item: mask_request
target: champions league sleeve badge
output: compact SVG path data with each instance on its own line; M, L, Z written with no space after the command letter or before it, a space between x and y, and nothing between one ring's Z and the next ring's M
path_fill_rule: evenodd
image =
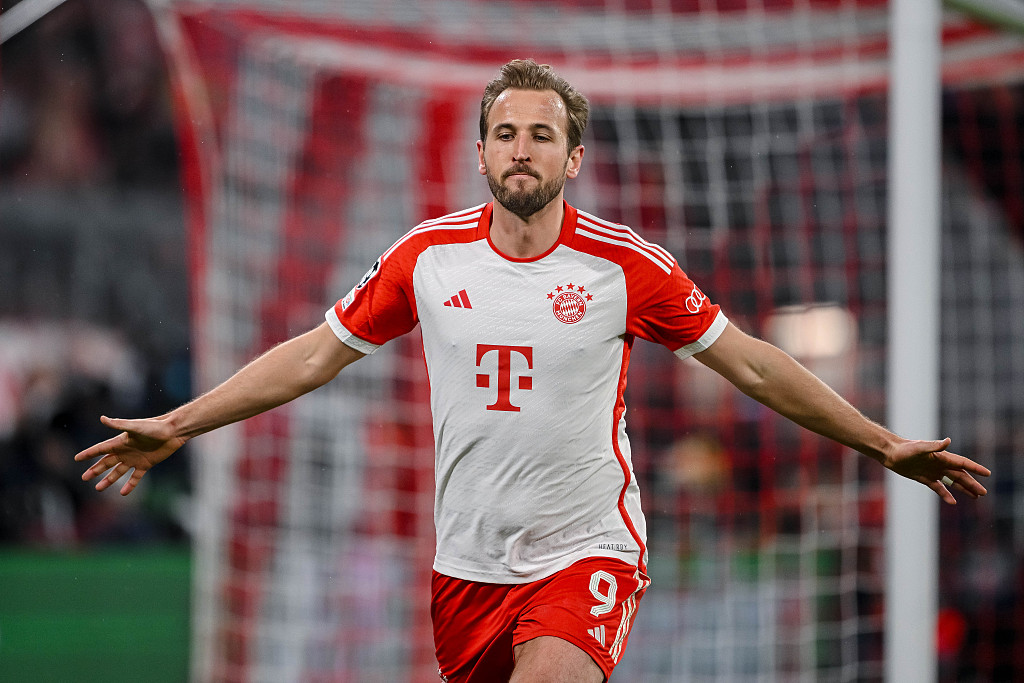
M383 257L377 259L377 260L354 287L348 293L341 301L341 307L344 312L353 302L357 291L365 287L374 276L379 272Z

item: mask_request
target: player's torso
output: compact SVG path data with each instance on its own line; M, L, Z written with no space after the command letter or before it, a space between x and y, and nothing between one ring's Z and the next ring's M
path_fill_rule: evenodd
M439 556L479 550L470 546L489 538L495 564L510 562L508 556L529 553L525 567L553 561L560 552L584 550L580 544L607 542L610 528L617 538L625 532L616 503L627 478L615 442L620 438L614 416L622 375L626 316L626 281L620 265L561 245L538 261L519 262L506 259L482 241L430 246L418 256L413 278L418 318L422 327L437 445L437 479Z

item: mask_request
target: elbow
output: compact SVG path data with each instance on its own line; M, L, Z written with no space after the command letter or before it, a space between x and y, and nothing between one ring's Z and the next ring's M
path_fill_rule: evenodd
M762 403L768 403L779 389L779 378L786 376L787 372L795 363L789 355L777 348L765 342L758 342L758 353L750 354L732 379L735 386L746 395Z
M300 373L297 379L297 385L303 394L310 392L324 385L336 376L337 372L332 372L323 364L318 362L313 358L307 358L304 362Z
M744 357L743 362L739 364L730 380L742 393L759 400L768 390L768 386L770 382L771 366L763 354L750 354Z
M294 345L295 350L291 367L292 374L290 383L298 394L305 394L318 388L332 379L337 374L337 370L332 371L329 355L325 353L322 347L316 343L317 339L308 333L285 343Z
M760 368L749 368L747 372L734 379L733 383L736 388L746 395L762 403L764 403L769 394L769 382L767 374Z
M327 332L330 336L316 344L309 344L302 356L299 383L305 393L320 387L334 379L344 367L365 355L338 341L332 332Z

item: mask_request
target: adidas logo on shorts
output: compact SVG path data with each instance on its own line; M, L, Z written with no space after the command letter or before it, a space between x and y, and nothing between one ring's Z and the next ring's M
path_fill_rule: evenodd
M603 647L605 647L605 627L603 624L588 630L588 634L595 638L601 645Z

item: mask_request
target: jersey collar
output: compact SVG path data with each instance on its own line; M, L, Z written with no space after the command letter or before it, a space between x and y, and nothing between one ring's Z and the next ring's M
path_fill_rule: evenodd
M562 226L557 240L550 248L540 255L529 258L514 258L503 253L494 245L490 238L490 229L493 206L493 201L485 205L478 223L478 235L487 241L492 250L500 257L511 262L531 262L541 260L550 254L561 244L568 244L575 232L577 221L577 213L576 209L563 200L564 213Z

